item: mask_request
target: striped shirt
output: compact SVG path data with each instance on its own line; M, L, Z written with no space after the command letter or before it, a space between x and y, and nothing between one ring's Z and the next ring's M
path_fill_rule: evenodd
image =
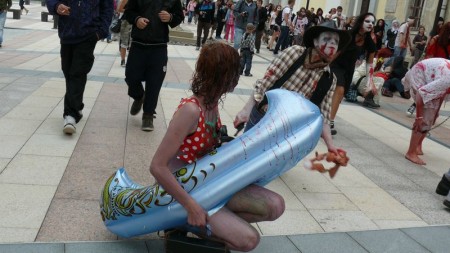
M284 50L282 54L273 60L266 71L265 76L261 79L257 80L255 87L254 99L259 103L263 99L265 91L272 87L278 79L280 79L293 63L302 55L306 48L298 46L293 46ZM316 87L319 80L324 72L325 71L330 73L330 68L325 62L321 62L316 68L312 67L308 68L305 66L309 60L309 56L305 60L305 64L301 65L285 83L281 87L281 88L299 93L310 99ZM326 123L330 122L331 103L336 85L336 78L333 73L333 82L329 90L320 105L320 110ZM313 66L314 63L310 64Z

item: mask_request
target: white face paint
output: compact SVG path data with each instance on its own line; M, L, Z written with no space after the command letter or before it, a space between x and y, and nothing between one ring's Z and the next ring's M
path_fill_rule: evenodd
M364 19L363 26L363 28L364 32L368 32L372 31L373 27L375 23L375 20L373 16L370 15L368 16Z
M319 36L319 37L314 39L314 44L317 49L324 55L331 57L335 55L338 49L339 41L339 37L338 33L334 32L322 32Z

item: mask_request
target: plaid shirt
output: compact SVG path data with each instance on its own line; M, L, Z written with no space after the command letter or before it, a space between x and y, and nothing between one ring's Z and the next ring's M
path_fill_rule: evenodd
M248 49L252 52L254 51L255 43L255 34L253 33L247 34L249 33L244 33L244 35L242 37L241 44L240 46L241 50L244 49Z
M256 82L254 98L258 103L263 99L265 91L272 87L276 81L282 77L282 76L297 59L302 55L306 48L298 46L293 46L284 50L280 56L274 59L268 68L263 79L260 79ZM314 91L321 76L324 71L331 72L328 65L322 67L307 69L303 63L294 73L281 87L281 88L300 93L309 99ZM327 93L320 105L320 110L326 123L330 123L330 116L332 96L333 96L336 85L336 78L333 73L333 82L330 89ZM304 62L308 61L308 56Z

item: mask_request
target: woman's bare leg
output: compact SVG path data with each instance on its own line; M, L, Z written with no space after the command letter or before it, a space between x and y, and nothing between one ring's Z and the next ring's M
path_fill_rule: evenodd
M254 227L231 211L227 207L223 207L217 212L210 217L209 216L208 223L212 233L212 237L211 239L223 242L228 248L234 250L247 252L253 250L258 245L260 240L260 236L258 232ZM205 237L205 235L200 235L201 237Z
M227 208L246 221L250 223L264 221L272 221L278 218L283 214L285 207L284 199L278 194L260 186L254 185L250 185L235 194L226 205Z
M417 150L418 146L420 143L421 139L423 140L424 136L425 138L426 133L422 133L418 131L415 129L412 130L412 131L409 148L406 154L405 153L405 158L409 160L414 163L421 165L426 165L426 164L423 160L418 157Z

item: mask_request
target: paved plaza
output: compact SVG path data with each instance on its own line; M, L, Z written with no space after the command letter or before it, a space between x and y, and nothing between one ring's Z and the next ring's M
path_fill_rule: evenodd
M168 70L159 99L154 132L140 131L141 115L132 116L128 113L132 102L127 95L127 87L124 81L124 68L120 66L117 40L110 43L98 42L95 52L96 59L86 87L84 117L77 126L77 133L71 136L63 135L63 100L65 85L60 65L59 38L49 15L49 22L41 22L41 11L46 9L38 2L32 0L29 13L15 21L9 12L0 54L0 252L163 252L163 242L156 233L131 239L119 238L107 230L101 220L99 209L100 192L107 178L120 167L125 167L130 177L138 183L148 185L155 182L148 170L154 153L181 98L189 96L189 85L199 51L193 46L168 45L169 59ZM450 121L445 121L450 115L450 107L443 105L437 124L441 123L424 142L425 166L416 165L403 158L409 144L413 118L408 118L405 113L411 102L396 95L392 98L382 97L380 110L371 110L356 104L342 102L336 121L337 135L333 137L335 145L346 150L350 159L349 166L340 169L334 180L326 174L308 171L302 166L303 162L267 186L283 196L286 202L286 211L277 221L253 224L262 236L262 242L254 252L450 252L450 210L442 206L443 196L436 195L434 191L443 174L450 166ZM263 45L260 54L255 54L253 60L252 77L242 76L234 92L227 95L221 111L222 122L231 130L234 117L245 104L256 80L262 77L273 56ZM326 147L321 140L315 150L325 153ZM196 31L196 26L183 24L182 29Z

